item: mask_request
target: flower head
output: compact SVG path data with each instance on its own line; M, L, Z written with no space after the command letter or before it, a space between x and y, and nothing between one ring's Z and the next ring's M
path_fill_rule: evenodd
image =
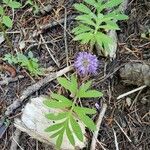
M79 52L79 54L77 56L76 61L75 59L74 65L77 71L80 75L95 74L98 67L98 60L96 56L97 55L92 55L91 53L85 52Z

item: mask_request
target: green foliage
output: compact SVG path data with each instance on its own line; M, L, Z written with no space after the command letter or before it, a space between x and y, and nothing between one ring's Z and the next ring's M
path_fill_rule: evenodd
M21 3L18 2L14 0L15 1L11 0L3 0L3 4L4 3L8 6L13 9L16 9L21 7Z
M77 116L86 127L93 131L96 130L96 126L93 121L88 115L96 114L96 110L84 107L81 107L76 104L77 100L81 98L85 98L100 97L102 96L102 93L98 91L89 89L92 83L91 81L86 82L88 83L82 84L79 88L78 86L77 79L76 77L72 75L70 80L65 79L67 78L59 77L58 80L59 84L71 92L74 96L73 101L68 98L67 98L62 95L51 93L51 98L47 98L44 102L46 106L51 108L62 109L62 112L56 114L52 113L46 114L45 117L50 120L54 120L55 124L50 126L44 131L48 132L52 132L51 137L52 138L53 138L57 137L56 144L58 150L61 146L63 140L64 134L66 134L68 138L68 139L73 146L75 146L75 141L74 137L76 136L80 141L83 141L84 137L80 126L76 119Z
M108 50L108 45L113 42L113 39L111 38L107 35L105 33L110 30L118 30L120 29L116 22L119 20L123 20L128 19L128 16L125 15L121 13L116 9L107 14L104 14L105 10L108 9L115 7L121 4L122 2L122 0L110 0L106 2L105 2L102 0L84 0L85 4L81 3L77 3L74 5L75 9L81 13L81 14L76 17L76 21L77 20L79 25L72 30L72 31L75 35L75 36L74 40L79 41L81 41L82 44L86 44L89 43L93 46L96 42L103 50L104 47L104 50Z
M8 7L13 8L11 9L16 9L21 7L21 3L11 0L3 0L3 4L4 5L0 6L0 22L6 26L6 27L11 28L12 28L13 23L10 17L5 14L5 6Z
M34 15L35 13L36 15L39 11L39 7L35 1L31 0L27 0L25 4L26 5L24 6L29 5L32 7Z
M42 75L43 73L42 69L43 71L43 69L39 67L38 61L39 60L33 57L33 53L31 52L29 52L28 55L28 57L21 53L17 53L16 56L10 54L6 54L3 59L4 60L9 62L7 63L14 64L18 64L22 67L26 69L30 72L31 75L35 76Z

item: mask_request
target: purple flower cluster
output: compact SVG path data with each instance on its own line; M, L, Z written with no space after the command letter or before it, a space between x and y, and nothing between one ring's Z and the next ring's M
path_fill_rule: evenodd
M78 54L76 59L74 63L74 66L79 74L80 75L84 76L85 75L92 74L96 74L96 73L98 66L98 60L96 56L97 55L92 55L91 53L85 52L79 52L79 54Z

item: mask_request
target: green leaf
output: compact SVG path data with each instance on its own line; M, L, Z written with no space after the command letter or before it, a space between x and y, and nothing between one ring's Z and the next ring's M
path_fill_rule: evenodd
M77 111L83 114L96 114L96 110L95 109L91 109L89 108L76 106L75 109Z
M4 58L3 59L4 61L8 61L9 64L14 64L12 63L17 64L18 62L18 61L16 57L11 54L5 54Z
M80 119L86 126L87 127L93 131L97 130L96 129L96 126L92 119L85 115L86 114L82 114L82 112L77 109L74 109L74 110Z
M32 0L27 0L25 4L25 6L29 4L29 5L33 6L34 5Z
M128 19L128 16L124 14L121 14L115 11L112 12L108 14L106 14L102 20L102 22L105 22L111 20L124 20Z
M97 6L97 2L94 0L84 0L85 3L86 1L86 3L91 5L95 7Z
M64 122L60 123L59 123L52 125L45 129L45 132L51 132L59 129L63 127L63 124Z
M56 137L63 132L64 132L64 128L61 128L61 129L54 133L49 137L54 138Z
M3 0L3 3L8 4L10 0ZM11 1L12 1L13 0L11 0Z
M97 33L96 37L100 39L101 39L102 43L104 42L111 43L113 42L112 38L105 34L100 32L97 32Z
M66 118L68 113L67 112L63 112L61 113L56 114L52 113L49 113L45 115L46 118L50 120L60 120Z
M99 26L99 28L102 28L106 30L120 30L119 26L114 22L110 21L109 22L105 22L108 24Z
M68 81L66 78L60 77L56 80L58 80L59 84L65 88L66 89L70 91L70 92L75 94L77 89L74 87L77 85L71 84L71 81Z
M59 135L56 141L56 148L59 149L60 149L61 145L62 145L63 137L64 132L63 132L60 134Z
M74 28L72 31L75 35L76 35L86 32L91 31L91 33L93 29L86 25L80 24L79 26Z
M104 95L100 92L95 90L89 90L87 91L80 91L80 94L79 92L78 97L83 98L92 98L101 97Z
M72 105L72 101L62 95L57 94L53 93L51 95L52 98L59 101L60 102L66 103L71 106Z
M12 28L13 23L11 19L10 20L9 16L3 16L2 21L3 24L9 28Z
M0 6L0 15L4 15L4 10L2 6Z
M53 100L45 100L43 103L47 106L51 108L59 108L60 109L70 107L72 106L66 102L60 102Z
M104 95L100 92L95 90L88 90L90 91L86 91L84 96L83 94L82 97L87 98L91 98L94 97L92 98L101 97Z
M92 13L90 9L85 5L81 3L79 4L74 4L75 9L81 12L88 14Z
M79 125L75 119L71 116L70 115L70 120L71 126L73 130L74 133L78 139L82 142L83 140L83 134L81 129Z
M111 8L117 6L123 2L122 0L110 0L104 4L103 7L104 8Z
M72 90L74 94L76 94L78 87L77 78L73 75L71 75L71 85L70 85Z
M90 25L95 27L96 25L89 15L80 15L78 16L74 19L79 20L82 22L82 23Z
M72 133L70 129L68 123L66 129L66 134L70 142L74 147L75 145L75 141Z
M88 82L82 84L79 89L78 94L77 96L80 97L80 95L89 89L92 83L92 81L88 81Z
M8 6L14 9L20 8L22 6L21 3L14 1L10 1L8 4Z
M87 39L90 40L94 35L90 32L84 32L86 33L82 33L76 36L75 37L74 39L75 41Z
M123 14L116 14L114 17L114 19L119 20L126 20L130 18L126 15L124 14Z

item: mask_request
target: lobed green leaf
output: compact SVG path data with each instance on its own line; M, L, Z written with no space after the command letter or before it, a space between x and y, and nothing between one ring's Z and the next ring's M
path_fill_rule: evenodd
M75 18L75 19L80 21L85 24L90 25L95 27L96 24L94 22L89 15L80 15Z
M65 78L61 77L60 77L56 80L58 80L58 83L66 89L70 91L70 92L75 94L77 90L77 83L74 82L76 81L70 81Z
M122 3L122 0L111 0L107 1L104 5L103 3L103 8L111 8L117 6Z
M50 100L48 99L43 102L47 107L54 108L59 108L60 109L69 107L73 106L69 103L67 102L59 102L54 100Z
M86 3L95 7L97 6L97 4L96 0L84 0L85 3L86 1Z
M46 118L50 120L60 120L66 118L68 114L67 112L62 112L57 114L51 113L49 113L45 115Z
M74 132L74 133L78 139L82 142L83 140L83 134L81 128L77 122L73 117L74 116L70 116L70 120L71 126Z
M91 109L89 108L76 106L75 109L75 110L81 114L96 114L96 110L95 109Z
M53 93L51 95L52 99L58 100L59 102L68 103L68 105L72 105L72 101L62 95L57 94Z
M11 28L12 28L13 24L13 23L9 16L3 16L2 18L2 22L6 27Z
M75 145L75 141L72 133L69 127L69 124L67 124L66 129L66 134L70 142L74 147ZM68 121L68 123L69 123L69 122Z
M92 119L87 116L87 115L80 113L82 112L77 109L74 109L74 110L80 119L85 125L87 127L93 131L94 131L96 130L96 126Z
M0 15L4 15L4 10L2 6L0 6Z
M64 122L60 123L59 123L52 125L45 129L45 132L51 132L62 128L64 123Z
M92 13L90 9L85 5L81 3L79 4L74 4L75 9L83 13L87 13L86 14Z
M14 9L20 8L22 6L21 3L14 1L10 1L8 4L8 6Z
M56 141L56 146L59 150L60 149L63 139L64 132L63 132L60 134L59 135Z

